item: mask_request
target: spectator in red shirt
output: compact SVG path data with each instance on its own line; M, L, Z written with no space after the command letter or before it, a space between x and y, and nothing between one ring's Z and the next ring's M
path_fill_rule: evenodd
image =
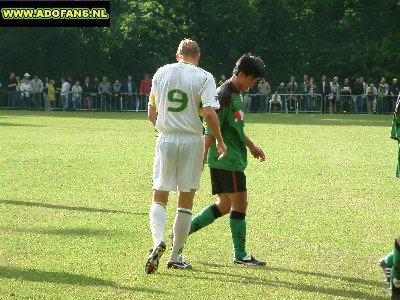
M144 76L144 79L141 80L140 89L140 93L142 94L149 95L151 90L152 83L152 79L150 78L149 74L146 73Z
M152 79L151 79L149 74L147 73L144 75L144 79L141 80L140 87L140 102L143 107L147 104L149 95L151 90L152 83Z

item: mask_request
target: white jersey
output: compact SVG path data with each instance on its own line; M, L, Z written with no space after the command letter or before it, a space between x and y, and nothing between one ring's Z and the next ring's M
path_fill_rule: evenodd
M202 114L202 107L208 107L219 108L219 103L217 99L216 85L213 76L208 72L192 64L181 62L167 65L160 68L153 77L150 99L150 103L155 103L158 112L156 124L156 129L162 133L170 132L187 133L194 133L203 134L203 129L201 118Z

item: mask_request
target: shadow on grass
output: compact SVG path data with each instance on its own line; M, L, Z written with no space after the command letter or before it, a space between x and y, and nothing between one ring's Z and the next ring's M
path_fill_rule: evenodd
M131 287L118 285L117 283L99 278L83 275L74 274L66 272L56 272L33 269L13 267L8 267L0 266L0 278L13 279L26 281L39 282L51 283L60 284L67 284L83 286L97 286L112 287L118 289L129 291L138 292L142 292L162 294L168 293L165 291L151 288L137 287Z
M0 123L0 127L48 127L46 126L38 125L28 124L24 124L8 123Z
M134 119L141 120L147 120L147 111L139 112L110 112L90 111L92 112L84 111L66 112L60 111L44 112L46 111L14 110L0 110L0 118L2 114L3 115L7 115L7 117L16 117L14 118L23 117L45 117L68 118L102 119L112 119L119 120L117 119L126 120Z
M102 213L115 213L122 214L143 215L147 215L148 213L133 212L129 212L116 210L105 209L101 208L79 207L71 206L59 205L51 204L36 202L25 201L11 200L0 200L0 204L5 204L21 206L38 207L54 209L59 209L75 211L87 212Z
M55 229L43 228L0 228L0 230L3 230L7 232L20 233L38 234L49 235L74 236L84 236L107 237L114 237L118 235L123 235L124 233L123 231L111 230L102 229L80 228L62 228L58 229L54 228Z
M392 115L378 115L356 114L349 114L345 115L341 114L330 115L312 114L283 114L246 113L245 123L275 124L286 125L317 125L340 126L377 126L386 127L391 126ZM127 120L147 120L147 112L89 112L85 111L71 112L62 112L58 111L52 112L21 110L4 111L0 110L0 118L5 114L9 117L45 117L68 118L102 119Z
M360 127L365 126L391 127L392 115L327 115L297 114L262 114L256 113L254 114L246 114L245 123L277 124L280 125L318 125L339 126L356 126Z
M283 281L278 279L276 281L263 279L263 278L215 271L206 269L200 271L208 274L224 276L218 280L223 282L242 283L244 279L250 284L257 284L266 285L272 287L278 287L302 291L309 292L318 293L349 298L364 299L372 299L370 294L367 294L361 291L355 290L347 290L328 287L305 284L300 281L296 282ZM313 276L332 279L332 280L345 281L352 283L362 284L373 287L381 287L384 285L379 282L357 278L337 276L318 272L312 272L297 270L293 270L282 268L260 267L254 269L277 272L292 273L302 275ZM204 262L200 263L205 266L216 267L226 267L226 265L222 265ZM387 299L387 297L379 296L374 295L373 299ZM205 277L202 279L211 279Z

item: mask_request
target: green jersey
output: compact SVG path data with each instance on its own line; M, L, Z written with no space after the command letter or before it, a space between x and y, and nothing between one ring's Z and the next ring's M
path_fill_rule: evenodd
M231 171L238 171L243 172L247 165L247 153L245 137L243 129L244 127L243 114L243 101L238 91L229 80L217 89L218 95L218 99L220 104L220 108L217 113L222 136L227 147L226 155L222 160L217 160L220 155L216 146L216 140L214 139L208 151L207 162L210 168L221 169ZM212 132L207 125L204 134L212 134Z
M399 100L398 98L396 105L394 116L392 123L391 138L396 140L397 142L398 140L398 161L396 173L396 177L399 178L400 178L400 142L398 138L400 137L400 107Z

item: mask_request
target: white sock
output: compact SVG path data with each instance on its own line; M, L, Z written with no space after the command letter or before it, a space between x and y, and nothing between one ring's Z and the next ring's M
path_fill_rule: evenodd
M152 203L150 209L149 218L150 216L150 229L151 229L154 246L160 241L164 241L164 233L166 225L166 210L164 206L162 204L158 203Z
M180 253L180 249L184 246L190 231L190 226L192 219L192 214L191 210L182 208L178 208L175 219L173 229L174 236L173 243L173 248L170 256L169 261L178 262L178 258Z

